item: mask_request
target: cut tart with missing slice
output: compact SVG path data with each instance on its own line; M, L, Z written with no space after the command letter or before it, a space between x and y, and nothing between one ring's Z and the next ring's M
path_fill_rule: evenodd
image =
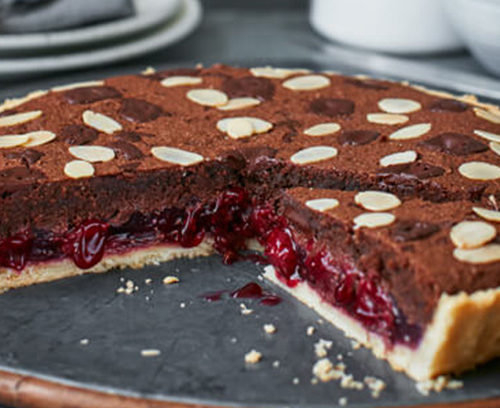
M233 262L255 238L272 266L265 274L397 368L420 380L466 369L500 355L500 214L497 203L500 199L500 110L468 98L460 99L398 83L289 69L262 68L244 69L217 65L210 68L181 69L63 86L6 102L0 110L0 286L2 290L90 272L103 272L115 267L137 267L178 257L194 257L220 252L225 262Z

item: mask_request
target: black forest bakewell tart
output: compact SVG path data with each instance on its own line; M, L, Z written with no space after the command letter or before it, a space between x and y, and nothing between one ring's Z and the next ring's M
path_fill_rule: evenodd
M6 101L0 109L0 284L2 290L89 272L103 272L115 267L137 267L178 257L195 257L220 252L225 262L235 261L250 242L257 241L269 264L264 275L280 285L399 369L419 380L466 369L500 355L500 145L500 110L469 98L459 98L398 83L300 70L265 68L242 69L217 65L206 69L178 69L69 85L32 93L24 98Z

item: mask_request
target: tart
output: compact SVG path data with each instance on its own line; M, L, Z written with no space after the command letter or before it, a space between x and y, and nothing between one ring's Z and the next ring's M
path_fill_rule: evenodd
M269 263L265 275L393 365L417 380L465 370L500 355L500 128L500 110L469 97L460 98L399 83L297 69L263 68L244 69L217 65L210 68L178 69L61 86L5 102L0 108L0 284L2 290L92 272L103 272L112 268L136 267L180 257L196 257L218 252L226 263L234 262L255 240Z

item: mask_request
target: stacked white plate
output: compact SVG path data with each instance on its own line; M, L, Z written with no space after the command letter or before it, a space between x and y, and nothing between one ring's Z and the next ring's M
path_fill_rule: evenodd
M136 14L129 18L99 24L82 28L48 33L17 35L0 35L0 78L5 78L90 67L117 62L149 53L176 43L192 32L200 22L202 12L199 0L135 0Z

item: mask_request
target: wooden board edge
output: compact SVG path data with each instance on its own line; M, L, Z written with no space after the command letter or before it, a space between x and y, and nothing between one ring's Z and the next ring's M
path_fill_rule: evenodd
M214 406L166 401L162 401L125 396L76 387L34 377L17 374L5 371L0 371L0 404L18 408L111 408L214 408ZM414 408L500 408L500 397L456 403L425 404L411 407Z

